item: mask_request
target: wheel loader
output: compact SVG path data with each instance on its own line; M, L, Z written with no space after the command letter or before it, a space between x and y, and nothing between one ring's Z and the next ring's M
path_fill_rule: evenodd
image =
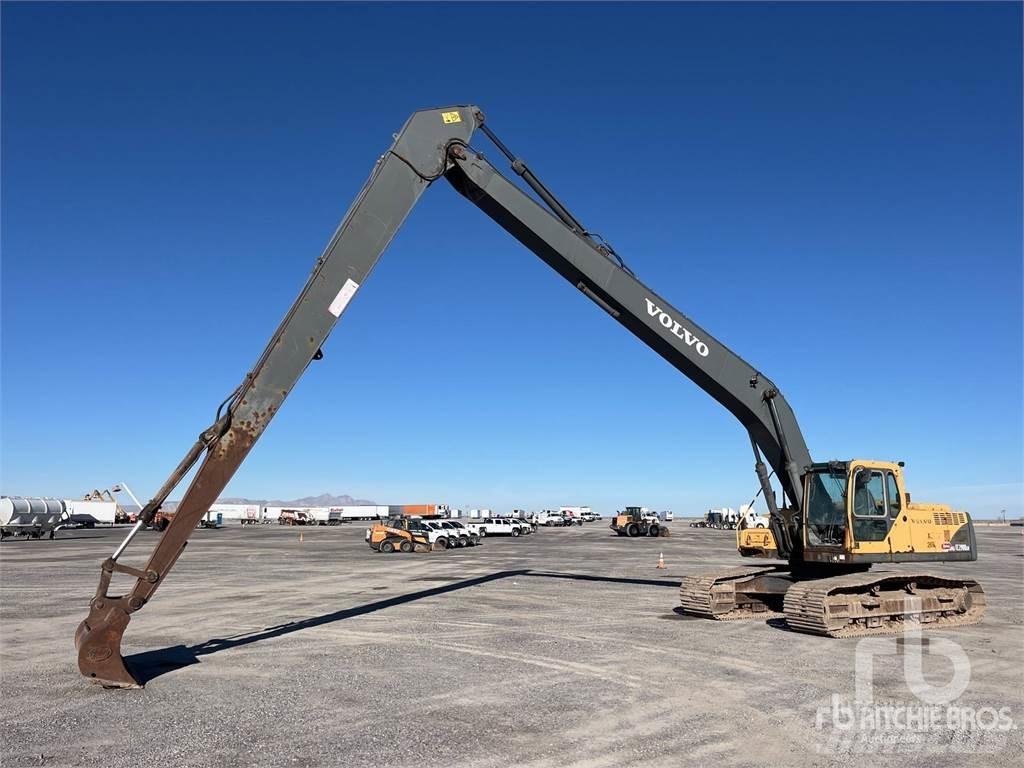
M715 619L761 616L780 608L793 630L831 636L896 632L906 625L955 626L981 621L986 596L976 581L953 574L938 575L919 569L924 564L976 560L977 548L970 515L947 506L912 503L905 488L902 463L861 459L813 461L794 412L774 382L640 280L610 243L580 222L490 128L481 109L469 104L415 111L385 151L312 269L312 274L256 362L145 507L125 539L102 565L98 587L75 637L79 669L86 678L113 687L138 687L121 656L121 639L132 615L150 603L181 553L197 523L217 499L307 369L324 356L323 345L341 315L349 309L381 255L423 193L441 179L556 271L586 298L733 414L750 440L757 477L769 508L769 528L737 533L741 556L775 558L782 564L698 574L684 580L680 594L685 611ZM136 535L201 459L174 515L143 568L120 562ZM803 370L801 360L817 342L797 323L803 308L798 300L766 304L762 327L793 336L792 353L784 358L793 378ZM529 190L503 175L473 141L486 138ZM627 142L622 162L655 165L662 160L641 142ZM470 249L455 218L447 221L445 249ZM416 541L410 532L382 525L381 543ZM110 594L113 574L130 575L135 581L125 594ZM548 133L555 127L551 119L540 114L534 123ZM872 566L911 566L912 570L868 572ZM637 382L643 397L672 396L642 389L646 382ZM830 327L829 353L842 330ZM819 285L794 285L793 296ZM854 339L849 354L855 359L860 339ZM449 268L447 260L437 262L437 271ZM782 487L777 499L771 477Z
M627 506L624 511L620 511L612 521L609 527L620 536L635 537L645 536L656 537L669 535L669 529L661 524L656 515L643 511L642 507Z

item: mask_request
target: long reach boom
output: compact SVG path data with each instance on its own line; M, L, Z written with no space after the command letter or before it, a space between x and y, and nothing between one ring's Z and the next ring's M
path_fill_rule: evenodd
M227 485L312 360L322 357L321 346L422 194L435 180L444 179L618 322L729 410L748 431L773 521L772 530L782 556L793 546L774 498L762 456L780 482L791 509L801 508L802 476L812 459L792 410L771 381L643 283L602 239L586 230L529 169L484 124L484 115L476 106L462 105L414 112L374 170L317 261L306 284L257 361L165 483L143 509L138 522L112 556L103 562L99 586L76 636L81 674L110 687L137 687L121 656L121 638L132 614L147 604L169 573L196 526ZM120 558L136 533L153 518L171 492L198 461L202 462L144 568L123 565ZM507 179L470 142L477 130L488 137L541 202ZM120 572L136 580L126 595L109 595L112 576Z

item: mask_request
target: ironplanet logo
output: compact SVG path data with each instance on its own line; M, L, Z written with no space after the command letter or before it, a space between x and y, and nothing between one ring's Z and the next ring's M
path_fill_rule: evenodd
M645 298L648 314L652 317L657 317L661 325L696 351L701 356L706 358L709 354L709 349L707 345L662 309L650 300Z

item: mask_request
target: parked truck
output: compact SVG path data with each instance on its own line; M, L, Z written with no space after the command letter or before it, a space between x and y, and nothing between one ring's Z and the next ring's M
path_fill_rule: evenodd
M10 536L25 536L29 538L38 539L45 536L53 540L55 531L68 522L68 516L65 502L58 499L35 497L5 497L0 497L0 539Z
M560 506L560 512L574 521L572 522L586 521L595 517L590 506Z
M513 520L509 518L487 518L482 523L482 529L487 536L497 536L508 535L514 537L519 537L524 533L524 529L531 530L529 526Z
M690 527L729 530L740 528L767 528L769 524L769 519L757 513L751 505L743 504L738 512L730 507L710 509L706 512L703 519L690 523Z
M312 513L304 510L287 509L283 509L278 519L278 524L283 525L291 525L310 526L318 524Z
M449 506L442 504L407 504L405 505L389 505L388 510L389 516L415 516L423 518L449 517Z
M465 519L463 520L448 520L447 522L466 530L470 535L478 536L478 541L487 536L486 524L480 521L476 521Z
M740 506L739 528L757 528L768 529L770 520L767 516L759 514L751 504L745 504Z
M439 531L448 538L450 545L459 547L470 546L476 546L479 542L480 534L471 530L470 527L458 521L446 519L424 520L426 525L435 530Z
M567 524L566 518L558 511L554 510L544 510L536 515L536 521L538 526L553 527L560 527Z
M418 532L427 537L432 550L442 550L454 547L459 545L457 533L441 526L439 521L435 520L418 518L407 518L408 530L414 533Z

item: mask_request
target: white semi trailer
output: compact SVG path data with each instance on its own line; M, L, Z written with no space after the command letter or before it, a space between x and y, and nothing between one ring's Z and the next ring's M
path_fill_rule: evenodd
M328 509L328 520L332 521L336 520L341 521L371 520L386 519L388 516L389 507L385 505L343 505L339 506L333 506Z
M116 522L118 507L116 501L96 500L80 500L65 500L65 506L70 522L78 526L93 527L100 525L112 526Z
M22 535L37 539L47 535L52 539L56 530L69 522L66 502L59 499L36 497L20 497L2 496L0 500L0 539L10 536Z
M281 515L282 510L286 509L306 513L319 525L335 525L345 521L387 519L390 508L386 505L347 505L304 507L290 506L268 506L263 508L263 519L268 522L277 522Z
M242 504L216 503L211 506L207 517L215 520L219 514L223 523L257 524L262 521L262 507L257 504Z

